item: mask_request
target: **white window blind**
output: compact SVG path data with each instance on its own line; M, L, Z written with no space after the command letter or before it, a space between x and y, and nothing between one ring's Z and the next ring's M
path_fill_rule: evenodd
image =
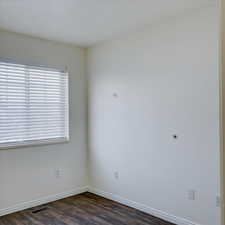
M59 142L68 140L69 136L68 127L68 73L57 70L41 67L37 67L19 64L0 62L0 148L4 148L28 145Z

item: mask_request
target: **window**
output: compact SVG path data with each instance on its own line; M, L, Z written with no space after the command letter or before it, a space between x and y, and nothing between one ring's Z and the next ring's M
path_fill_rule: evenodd
M38 144L62 142L68 140L69 136L68 127L68 73L59 70L11 63L4 62L0 62L0 147L1 149L13 147Z

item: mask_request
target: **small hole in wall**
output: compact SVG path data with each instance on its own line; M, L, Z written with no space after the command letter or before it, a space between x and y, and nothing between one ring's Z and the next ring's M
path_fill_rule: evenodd
M173 136L174 139L177 139L178 137L175 133Z

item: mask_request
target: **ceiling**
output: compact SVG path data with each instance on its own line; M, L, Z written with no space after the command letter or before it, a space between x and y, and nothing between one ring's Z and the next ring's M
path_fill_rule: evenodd
M147 24L153 23L163 17L166 17L188 9L197 8L209 4L213 0L0 0L0 27L7 30L22 33L47 39L71 43L82 46L89 46L118 36L124 33L138 29Z

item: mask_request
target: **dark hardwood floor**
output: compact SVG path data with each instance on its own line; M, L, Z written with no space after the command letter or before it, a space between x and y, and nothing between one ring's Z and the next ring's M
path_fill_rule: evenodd
M167 222L160 219L137 210L107 199L101 197L90 193L82 194L60 200L44 205L30 209L4 216L0 218L0 225L174 225L171 223Z

